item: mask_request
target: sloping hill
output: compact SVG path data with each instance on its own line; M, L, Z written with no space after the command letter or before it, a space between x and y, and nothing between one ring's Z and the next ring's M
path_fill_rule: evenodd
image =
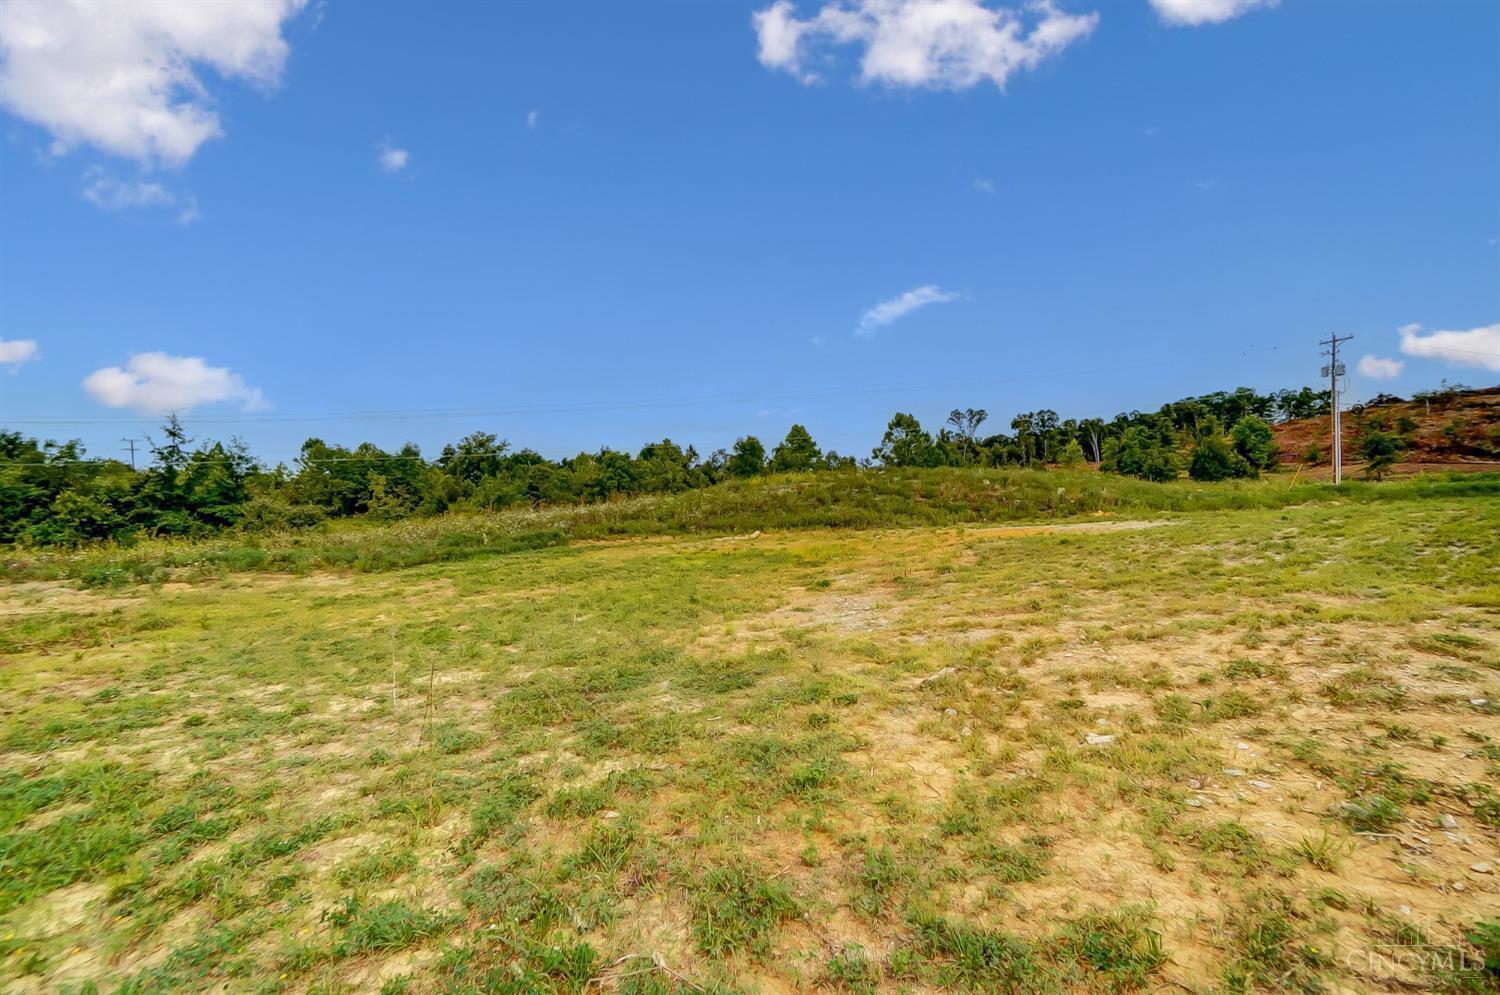
M1386 394L1346 412L1343 419L1345 469L1363 466L1360 448L1364 432L1370 427L1395 432L1406 440L1407 449L1395 472L1414 472L1426 469L1491 470L1500 467L1500 386L1481 389L1435 392L1408 400ZM1331 426L1329 417L1286 421L1273 427L1283 464L1300 464L1309 469L1331 468Z

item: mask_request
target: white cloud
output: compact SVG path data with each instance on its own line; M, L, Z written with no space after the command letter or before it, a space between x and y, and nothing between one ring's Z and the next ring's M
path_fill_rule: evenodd
M202 216L196 196L189 194L180 198L176 219L179 224L188 225L198 221Z
M146 163L178 166L190 159L202 143L223 133L213 100L198 71L204 65L222 77L243 79L263 88L277 83L289 49L280 32L284 21L301 8L305 0L235 0L231 2L173 2L169 0L10 0L0 6L0 105L51 132L57 154L83 144Z
M791 0L777 0L769 8L752 13L752 24L756 31L758 47L757 57L763 66L772 69L782 69L796 75L806 84L817 79L816 74L804 72L800 67L801 56L800 49L802 37L815 27L814 22L797 20Z
M1473 366L1500 373L1500 323L1466 330L1441 330L1423 334L1421 325L1412 324L1399 328L1401 353L1411 356L1439 359L1454 365Z
M785 71L807 84L819 77L805 65L814 44L863 46L860 80L865 84L962 90L989 80L1002 89L1013 72L1031 68L1091 33L1098 21L1098 14L1066 14L1051 0L1032 0L1020 7L988 7L980 0L838 0L825 4L811 19L798 19L792 0L779 0L751 17L757 37L759 61L768 68Z
M104 211L118 211L148 207L169 205L176 201L174 197L160 182L124 181L106 176L96 176L83 190L84 198Z
M36 341L29 339L6 340L0 337L0 365L7 366L14 372L22 364L36 358L38 349Z
M994 184L989 180L982 178L978 178L972 181L971 188L976 192L988 195L993 195L996 191Z
M409 162L409 152L405 149L392 146L386 141L377 146L377 161L381 169L387 172L398 172L404 170Z
M107 367L90 374L83 382L84 389L97 401L109 407L133 409L146 414L184 412L201 405L227 401L240 403L245 411L258 410L267 406L261 391L246 384L241 376L224 367L211 367L200 357L171 356L163 352L133 354L124 367Z
M1197 26L1214 23L1221 23L1257 9L1275 6L1280 0L1149 0L1163 23L1175 26Z
M83 198L102 210L110 212L129 212L157 208L174 209L177 222L186 225L199 219L200 213L196 197L191 194L177 194L159 182L140 180L120 180L97 170L91 170L84 175L85 186L82 191Z
M526 127L529 129L534 129L539 125L540 110L533 109L528 112L526 118Z
M1404 361L1378 357L1371 354L1366 354L1360 359L1357 367L1360 374L1368 378L1380 380L1395 378L1400 375L1404 367Z
M960 296L956 293L944 290L935 285L924 285L908 291L898 296L879 303L865 312L854 334L861 337L871 337L877 328L887 326L908 314L930 304L951 302Z

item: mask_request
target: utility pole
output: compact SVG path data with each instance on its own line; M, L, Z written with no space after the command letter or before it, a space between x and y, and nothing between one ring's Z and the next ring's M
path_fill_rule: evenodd
M136 442L139 440L132 438L121 438L121 441L127 443L130 456L130 460L132 471L136 470Z
M1332 424L1332 452L1333 480L1336 487L1342 482L1342 446L1338 378L1345 374L1345 366L1338 361L1338 347L1340 343L1352 340L1352 335L1340 337L1335 334L1328 340L1322 341L1318 344L1329 346L1329 350L1325 353L1330 359L1329 363L1322 368L1322 375L1329 377Z

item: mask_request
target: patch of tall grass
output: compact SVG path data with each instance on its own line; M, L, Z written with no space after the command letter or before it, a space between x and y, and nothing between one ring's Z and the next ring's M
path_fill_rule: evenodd
M566 545L571 541L628 536L745 534L759 530L844 529L1065 521L1111 516L1140 516L1279 507L1322 501L1365 502L1500 496L1500 474L1440 474L1383 482L1348 482L1341 487L1276 478L1205 483L1184 480L1162 484L1102 473L1034 470L945 468L920 470L855 470L776 475L724 482L711 488L583 505L444 515L387 522L345 520L308 530L228 533L208 540L150 539L128 546L106 544L75 550L12 548L0 560L0 572L11 581L73 579L94 587L200 578L249 571L300 573L329 568L368 572Z

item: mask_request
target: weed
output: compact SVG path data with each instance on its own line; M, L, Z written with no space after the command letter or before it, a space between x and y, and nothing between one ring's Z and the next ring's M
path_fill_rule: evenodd
M334 953L339 957L376 952L391 951L408 947L441 933L455 925L451 918L429 909L411 906L397 899L366 907L355 896L347 896L338 903L323 912L320 920L336 931Z
M700 951L711 956L739 953L762 955L769 949L771 939L778 925L797 914L798 906L788 889L780 883L766 877L749 865L728 865L707 870L693 894L693 937Z
M1293 852L1315 868L1331 873L1337 871L1341 859L1351 850L1347 841L1338 840L1324 830L1315 835L1307 834L1302 836L1292 848Z
M1149 910L1139 907L1126 907L1112 913L1093 911L1068 923L1062 934L1063 945L1075 959L1099 975L1110 989L1120 991L1141 988L1167 960L1161 933L1155 927Z
M1029 942L1011 934L989 931L958 920L919 914L913 922L915 932L914 947L919 960L910 963L910 969L920 968L923 961L932 964L934 978L939 984L959 986L972 989L1026 992L1039 990L1047 971Z
M863 947L857 944L848 944L829 959L825 969L825 976L828 983L853 992L873 992L879 979L879 970L871 960Z
M1391 828L1401 821L1402 815L1399 805L1382 796L1372 794L1357 797L1338 806L1337 813L1338 817L1356 832L1382 832Z

